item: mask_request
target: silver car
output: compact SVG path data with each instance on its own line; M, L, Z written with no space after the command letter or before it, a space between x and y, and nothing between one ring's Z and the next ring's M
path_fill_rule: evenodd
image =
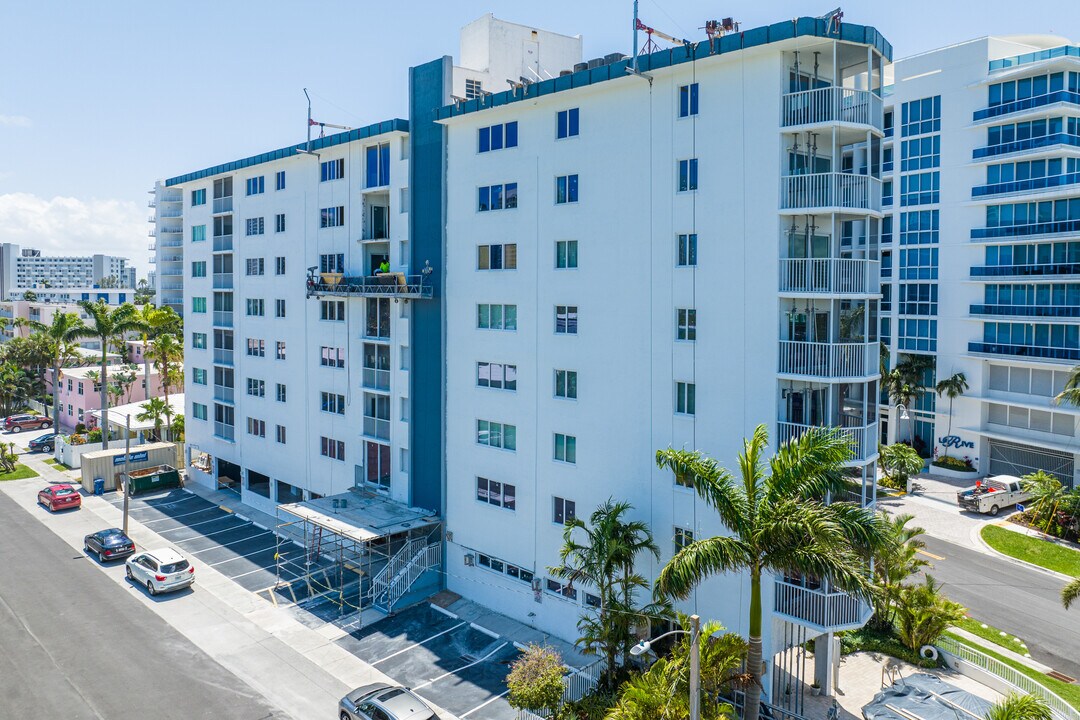
M174 550L166 548L138 553L130 557L126 563L126 576L133 582L145 586L150 595L177 590L191 586L195 579L195 569L190 562Z
M380 683L359 687L347 695L339 702L339 720L438 720L438 716L425 702L407 688Z

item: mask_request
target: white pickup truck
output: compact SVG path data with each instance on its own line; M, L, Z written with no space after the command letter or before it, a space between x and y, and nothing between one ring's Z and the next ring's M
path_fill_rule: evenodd
M1030 495L1023 491L1021 479L1014 476L1000 475L977 481L976 485L957 492L957 501L960 509L975 512L996 516L1001 509L1011 507L1028 499Z

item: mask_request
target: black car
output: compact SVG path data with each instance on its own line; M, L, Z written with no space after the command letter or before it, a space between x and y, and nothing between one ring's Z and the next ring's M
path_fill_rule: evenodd
M57 433L49 433L41 436L30 441L27 448L31 452L41 452L50 453L54 450Z
M93 533L84 537L84 549L89 553L96 553L100 562L104 563L110 560L118 559L129 556L134 553L136 549L133 541L118 528L111 528Z

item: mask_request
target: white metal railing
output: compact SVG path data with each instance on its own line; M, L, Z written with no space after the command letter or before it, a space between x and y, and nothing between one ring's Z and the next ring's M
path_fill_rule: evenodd
M866 426L854 426L834 428L850 439L853 461L863 461L873 456L877 452L878 440L878 423L874 422ZM812 428L823 426L779 421L778 426L778 442L783 443L799 437Z
M836 122L870 125L879 130L883 130L883 100L872 92L839 87L828 87L785 94L783 98L781 124L785 127Z
M390 582L413 556L427 544L423 538L414 538L406 541L405 545L387 561L386 565L372 578L371 585L372 598L377 602L385 594Z
M826 592L822 590L808 588L781 580L775 581L774 604L774 612L823 628L832 628L860 626L869 618L870 609L868 604L856 597L843 592Z
M880 262L861 259L820 258L780 259L780 271L779 288L781 292L800 292L828 294L854 293L859 294L877 294L880 288Z
M385 607L389 612L426 570L438 566L441 562L441 545L435 544L426 546L410 558L404 567L390 583L386 591Z
M1036 680L1006 664L948 636L941 636L934 644L938 649L951 655L962 664L958 668L962 673L963 668L962 663L967 663L985 672L995 676L1004 682L1020 691L1040 697L1046 701L1056 716L1065 720L1080 720L1080 712L1067 702Z
M215 214L228 212L232 212L233 208L233 199L231 195L227 197L213 199L213 208L212 212Z
M779 373L805 375L831 378L846 377L862 377L876 371L876 366L871 357L871 351L876 349L876 344L860 343L829 343L794 341L779 341Z
M877 178L859 174L849 173L826 172L820 173L786 176L782 177L781 209L840 208L867 211L881 211L881 181Z

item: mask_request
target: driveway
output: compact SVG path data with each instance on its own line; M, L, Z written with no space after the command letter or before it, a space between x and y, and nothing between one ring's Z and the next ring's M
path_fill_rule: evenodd
M914 518L909 525L923 527L928 534L977 551L985 551L980 543L974 539L983 526L1003 519L1015 511L1011 508L1003 511L995 518L985 515L960 510L956 503L956 491L973 484L972 480L955 480L923 475L915 479L912 484L912 493L901 497L885 496L879 498L877 506L894 515L904 513L912 514Z

